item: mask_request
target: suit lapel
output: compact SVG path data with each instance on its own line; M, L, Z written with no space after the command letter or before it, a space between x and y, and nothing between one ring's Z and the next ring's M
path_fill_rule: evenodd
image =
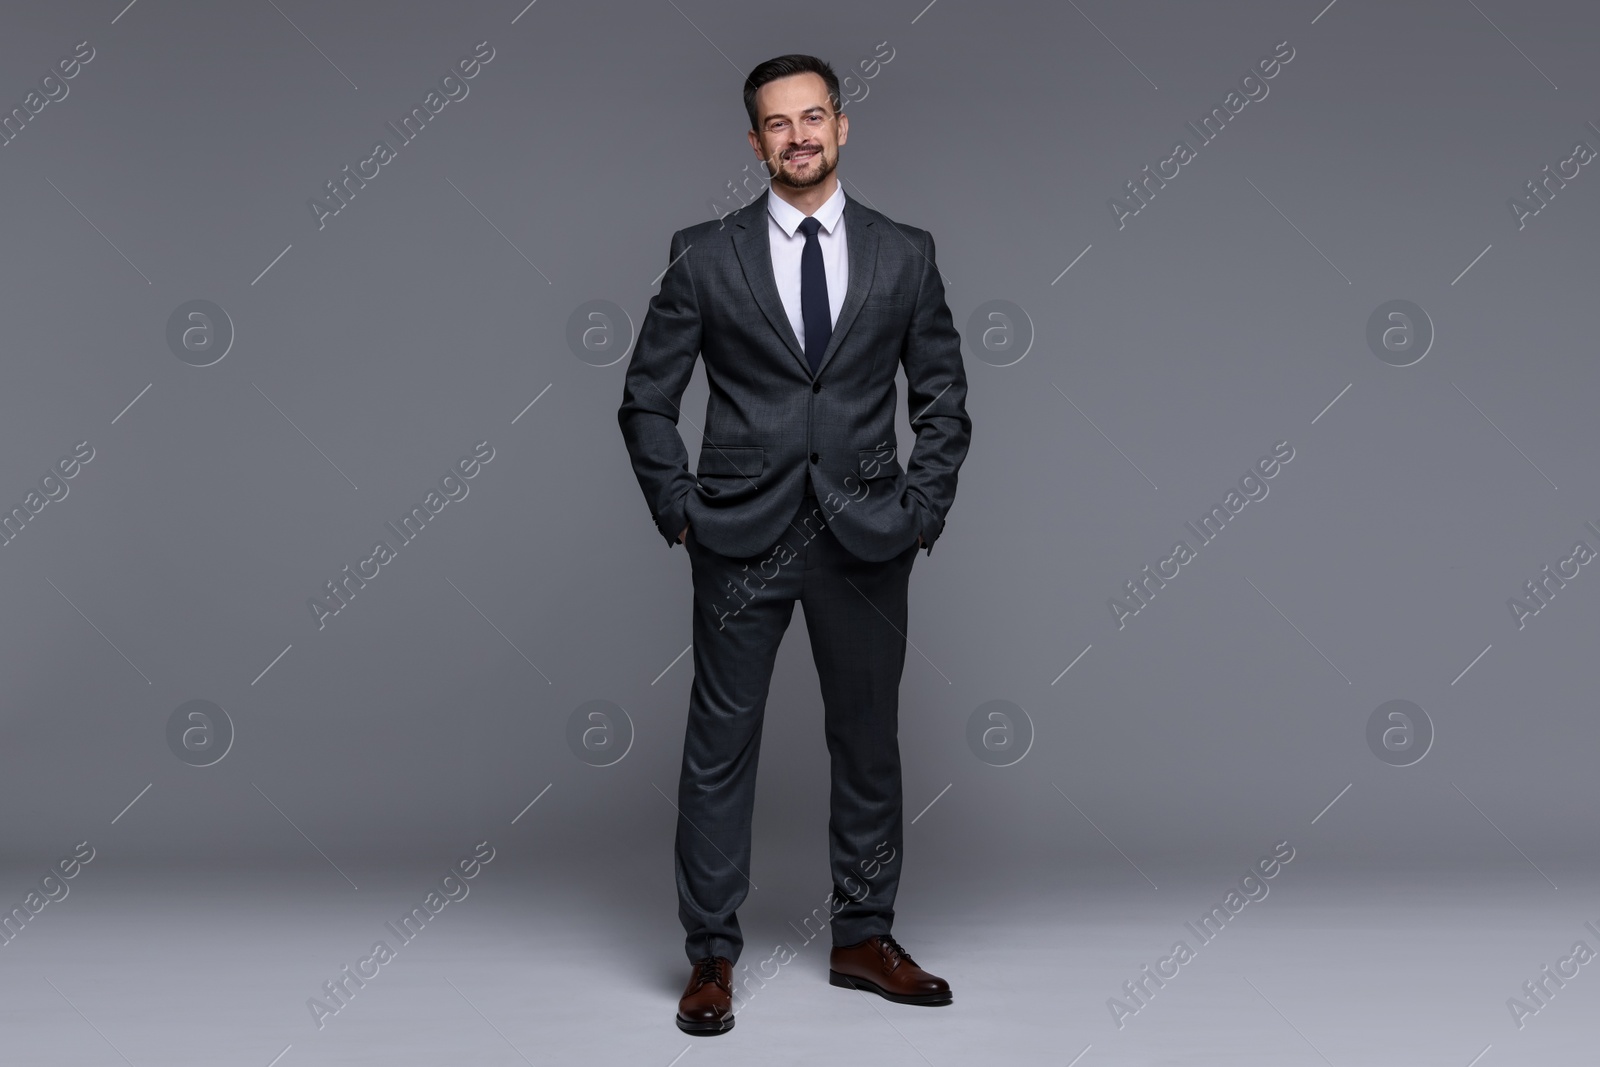
M769 222L766 198L771 195L770 190L739 212L738 228L732 240L745 277L756 304L808 376L810 369L785 311L775 283L768 230Z
M812 373L778 294L772 265L767 198L772 195L769 190L741 211L733 244L746 280L757 306L808 376ZM825 369L852 324L870 289L876 266L878 237L871 217L847 195L844 208L849 276L846 296L822 358L818 373Z
M854 321L871 287L876 266L878 237L871 217L852 199L846 196L843 219L846 227L847 253L849 265L849 278L846 296L819 366L818 376L825 370Z

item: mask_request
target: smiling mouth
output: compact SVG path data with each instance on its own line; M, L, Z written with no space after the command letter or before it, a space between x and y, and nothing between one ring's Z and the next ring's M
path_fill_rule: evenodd
M819 150L813 149L808 150L800 150L790 153L786 158L789 162L796 163L803 163L811 159L819 154Z

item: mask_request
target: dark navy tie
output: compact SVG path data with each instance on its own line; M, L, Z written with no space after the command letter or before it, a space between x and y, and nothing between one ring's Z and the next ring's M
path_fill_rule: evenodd
M820 222L812 216L800 221L799 228L805 235L805 244L801 259L801 303L805 356L814 376L819 370L824 352L830 339L832 327L826 277L818 234Z

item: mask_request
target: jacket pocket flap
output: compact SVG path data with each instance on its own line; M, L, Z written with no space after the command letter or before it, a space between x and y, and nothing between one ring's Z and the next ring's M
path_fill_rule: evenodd
M765 464L765 448L757 446L715 446L708 442L703 444L698 461L697 475L718 475L756 477L763 472Z

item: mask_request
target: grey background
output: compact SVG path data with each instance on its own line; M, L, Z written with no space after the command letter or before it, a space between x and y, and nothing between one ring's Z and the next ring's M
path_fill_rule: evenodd
M1525 849L1581 855L1594 847L1593 717L1585 714L1596 606L1580 578L1520 633L1504 602L1598 518L1591 412L1595 371L1584 294L1597 204L1581 176L1520 233L1504 200L1591 130L1583 11L1554 5L1498 21L1566 85L1555 91L1470 5L1336 6L1315 24L1276 5L1147 5L1096 20L1161 86L1154 90L1078 13L942 4L911 24L818 8L828 32L796 33L707 4L695 21L746 68L776 48L828 52L843 69L887 39L896 52L857 104L840 171L850 194L935 233L957 324L987 298L1017 301L1038 331L1030 355L1007 369L970 360L975 437L946 544L918 568L904 697L909 805L953 781L937 851L1099 850L1104 844L1048 787L1053 778L1139 850L1199 855L1263 843L1288 807L1317 809L1352 779L1360 786L1321 844L1350 858L1498 854L1495 837L1446 781L1477 793ZM305 846L247 784L292 795L321 845L379 854L444 840L552 783L553 832L628 834L676 767L688 658L651 684L688 641L686 560L655 542L613 422L623 366L586 366L563 342L571 308L604 296L641 318L671 230L698 219L747 162L736 72L674 8L535 6L513 27L497 8L354 7L318 12L316 41L361 87L356 91L273 9L148 5L109 25L88 5L13 18L4 49L15 98L78 38L99 55L4 153L12 210L3 471L8 503L80 439L98 456L5 552L8 842L47 852L153 780L146 817L120 830L130 856L221 850L297 855ZM810 833L826 786L809 661L791 640L775 678L763 834ZM1271 490L1120 633L1105 603L1279 439L1298 450ZM482 438L498 450L470 491L320 633L305 602ZM497 50L472 87L320 232L304 202L483 39ZM1105 202L1284 38L1298 51L1270 88L1120 232ZM1440 725L1434 758L1398 774L1364 750L1365 715L1395 695L1417 700ZM1030 760L997 774L963 750L964 715L993 697L1028 708L1040 734ZM640 730L632 760L596 774L560 741L567 713L595 696L620 702ZM192 696L215 700L237 721L236 750L202 774L172 759L161 732L170 710ZM1423 362L1396 370L1365 348L1365 316L1392 295L1421 302L1439 335ZM239 335L225 360L197 370L165 348L166 315L195 296L223 304ZM1349 685L1244 582L1248 577L1346 673ZM1348 284L1245 181L1254 181L1351 280ZM1554 490L1461 395L1466 394L1561 487ZM450 579L550 678L547 683L445 580ZM1449 682L1488 643L1497 646L1460 683Z
M974 440L944 538L914 571L901 732L910 818L904 900L944 883L1007 885L1048 897L1072 871L1131 889L1187 869L1240 870L1284 838L1331 876L1447 867L1543 891L1599 844L1593 702L1600 579L1587 568L1520 632L1505 602L1600 520L1593 309L1597 189L1593 163L1520 231L1505 201L1580 139L1600 148L1593 8L1574 2L970 4L561 3L237 5L143 2L12 7L0 20L0 104L11 107L80 39L98 55L0 156L6 211L0 501L9 508L82 439L97 456L0 556L1 828L9 900L78 839L93 841L103 868L306 867L296 884L312 903L392 860L440 867L485 836L514 864L555 871L575 893L617 894L672 956L671 807L689 679L689 561L661 544L633 479L615 421L625 363L595 368L567 347L567 317L585 300L615 300L638 326L675 229L703 219L749 162L741 76L772 54L814 51L845 72L886 40L895 51L856 104L839 171L850 196L934 234L956 324L992 298L1022 306L1037 333L1026 359L995 368L966 337ZM827 777L818 692L798 614L772 681L751 874L824 882ZM471 487L320 633L305 603L484 438L497 450ZM305 203L483 39L497 51L470 87L320 232ZM1295 460L1123 630L1105 604L1281 439ZM1297 51L1269 88L1120 231L1106 203L1283 39ZM627 757L605 769L581 763L564 740L571 711L593 698L621 704L637 733ZM195 697L223 705L238 735L222 762L195 769L167 749L167 716ZM1367 716L1397 697L1424 707L1438 734L1425 760L1395 769L1366 748ZM1438 333L1423 361L1395 369L1366 347L1368 314L1395 297L1421 304ZM164 341L172 309L201 297L227 309L238 338L216 366L187 366ZM996 698L1026 708L1037 737L1021 763L995 769L967 749L967 717ZM694 454L706 391L698 370L680 427Z

